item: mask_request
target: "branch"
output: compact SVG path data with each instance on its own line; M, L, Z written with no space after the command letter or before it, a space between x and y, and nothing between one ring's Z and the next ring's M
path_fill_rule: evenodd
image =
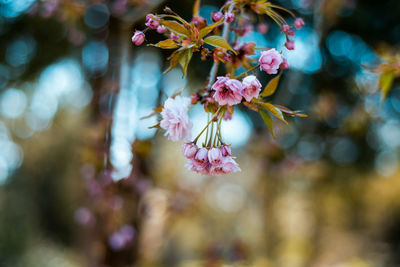
M219 64L220 62L218 61L216 62L214 62L210 71L209 82L207 86L207 89L210 89L216 78L218 72ZM224 24L222 36L226 41L228 41L228 37L229 31L230 23L224 22ZM233 7L233 5L232 3L229 7L229 12L232 11Z

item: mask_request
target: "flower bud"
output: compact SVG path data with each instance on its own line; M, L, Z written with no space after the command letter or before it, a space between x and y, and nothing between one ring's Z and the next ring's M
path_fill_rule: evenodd
M167 28L163 25L159 25L157 28L157 32L161 34L166 32L167 30Z
M215 12L212 12L212 21L214 22L218 21L223 17L223 13L219 11L217 12L213 11Z
M280 65L280 69L283 70L289 69L290 66L286 58L283 58L283 60L281 64Z
M289 25L285 24L283 25L282 26L282 31L285 33L287 33L290 29Z
M198 150L197 146L193 143L185 143L182 148L182 153L187 159L191 159L194 158Z
M233 21L235 17L234 13L233 13L229 11L225 13L225 22L228 23L234 22Z
M289 50L293 50L295 49L295 45L294 41L289 40L285 43L285 47Z
M304 20L302 18L298 18L294 21L294 25L297 30L300 30L305 24Z
M268 24L264 23L260 23L259 25L258 23L257 30L260 34L266 34L268 32L269 28Z
M132 37L132 41L136 46L140 46L144 41L145 37L144 33L141 31L135 31L134 35Z

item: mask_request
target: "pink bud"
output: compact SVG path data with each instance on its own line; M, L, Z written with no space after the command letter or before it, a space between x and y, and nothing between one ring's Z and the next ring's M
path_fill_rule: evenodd
M208 150L205 148L200 148L197 152L194 158L196 164L203 165L207 165L208 161Z
M225 157L227 156L231 156L232 155L232 151L230 146L226 145L223 145L221 148L222 155Z
M144 41L145 37L144 33L141 31L135 31L134 35L132 37L132 41L136 46L140 46Z
M198 150L197 146L193 143L185 143L182 148L182 153L185 157L189 159L193 159L196 154Z
M163 25L161 25L157 27L157 32L161 34L166 32L167 30L167 28Z
M300 30L305 24L304 20L302 18L298 18L294 21L294 25L297 30Z
M266 34L268 32L269 28L268 24L264 23L260 23L259 25L258 23L257 30L260 34Z
M234 13L233 13L229 11L225 13L225 22L228 23L234 22L233 21L235 17Z
M283 25L282 26L282 31L285 33L287 33L290 29L289 25L285 24Z
M212 21L214 22L218 21L223 17L223 13L219 11L218 12L214 11L213 13L212 11Z
M175 34L176 33L171 32L170 37L171 39L176 41L177 40L180 38L179 35Z
M285 43L285 47L289 50L293 50L295 49L295 45L294 41L289 40Z
M295 31L292 29L290 29L287 34L291 37L294 37L295 35Z
M158 21L156 16L152 14L147 14L146 17L146 21L145 25L150 28L153 29L158 29L156 28L160 25L159 21Z
M289 69L290 66L286 58L283 58L283 60L281 64L280 65L280 69L283 70Z

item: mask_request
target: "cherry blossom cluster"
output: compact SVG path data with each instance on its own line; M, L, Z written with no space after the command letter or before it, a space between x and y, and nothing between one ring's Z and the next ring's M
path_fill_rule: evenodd
M226 145L215 147L206 147L198 148L196 144L192 143L185 143L182 149L182 153L188 160L186 167L190 170L198 173L203 174L218 176L232 173L240 171L237 163L232 157L232 151L230 146Z
M155 109L156 113L160 114L161 119L155 127L162 128L170 141L186 141L182 149L182 153L188 160L186 167L190 170L197 173L216 176L238 172L240 168L232 156L231 146L224 142L221 132L222 122L232 118L235 105L243 104L247 107L259 113L266 123L273 136L271 114L286 123L283 114L304 117L305 115L281 106L265 102L265 98L274 93L278 84L282 71L289 69L289 63L276 48L260 48L253 42L241 43L238 38L254 31L254 20L251 16L258 17L257 30L263 34L268 33L269 25L262 20L262 16L266 15L276 22L286 37L285 47L289 50L294 50L294 41L290 38L295 36L295 29L300 30L304 25L304 21L285 8L272 4L266 0L229 0L217 11L212 12L210 16L213 24L208 25L207 20L199 15L200 0L196 0L192 20L188 22L170 9L165 7L165 14L147 14L145 24L147 28L143 31L136 31L132 38L132 42L139 47L145 40L145 31L150 30L155 30L169 39L151 45L164 49L175 49L169 58L170 66L167 71L180 64L185 77L190 60L195 52L199 53L202 60L213 60L213 64L207 84L189 97L182 96L182 91L176 94L165 101L164 105ZM190 107L199 103L203 106L205 111L208 115L208 121L205 126L196 137L192 139L192 130L193 124L188 116ZM268 83L263 92L261 83L256 76L258 69L270 75L277 75ZM293 26L289 25L286 21L277 11L285 11L295 18ZM217 76L218 68L221 63L225 66L226 76ZM256 50L262 50L256 62L253 56ZM243 73L236 75L236 71L241 68L245 69ZM235 35L234 40L230 40L229 31ZM199 138L204 135L204 140L200 145Z

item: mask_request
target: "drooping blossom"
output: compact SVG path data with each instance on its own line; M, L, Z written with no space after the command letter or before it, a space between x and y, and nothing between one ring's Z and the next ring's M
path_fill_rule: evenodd
M302 18L298 18L294 21L294 25L297 30L300 30L305 24L304 20Z
M165 102L163 110L161 112L162 119L160 123L160 127L166 130L166 134L171 141L177 141L190 138L191 134L192 124L188 116L188 109L191 102L189 97L176 96L175 98L168 98Z
M156 16L152 14L147 14L146 17L146 21L145 25L150 28L153 29L158 29L156 28L160 25L159 21L158 21Z
M208 159L210 163L210 164L214 165L221 164L223 158L221 150L219 148L213 147L215 148L211 148L208 153Z
M185 143L182 148L182 153L185 157L189 159L193 159L196 154L198 150L198 147L193 143Z
M287 36L294 37L295 35L295 31L292 29L290 29L287 34L289 35Z
M258 23L257 30L260 34L266 34L268 32L269 28L268 24L264 23L260 23L259 25Z
M246 100L246 101L250 102L253 98L257 98L259 95L261 88L261 84L257 78L253 75L249 75L243 79L243 84L244 88L242 91L242 95Z
M224 157L229 156L231 156L232 155L232 151L231 146L225 145L224 144L221 148L221 152Z
M157 32L161 34L166 32L167 30L167 28L163 25L159 25L157 28Z
M293 50L295 49L295 45L294 41L290 40L288 40L287 42L286 40L285 47L289 50Z
M276 74L279 68L279 67L283 60L281 54L274 48L273 48L266 51L261 52L261 55L259 59L260 69L267 72L269 74Z
M289 29L290 31L290 26L286 24L285 24L283 25L282 26L282 30L284 33L288 33Z
M220 176L220 175L224 175L240 171L240 169L238 165L234 159L229 155L222 156L220 160L213 163L210 162L209 175ZM219 150L222 151L222 149Z
M223 13L219 11L216 11L212 12L212 21L214 22L218 21L223 17Z
M144 41L145 37L145 34L141 31L135 31L134 35L132 37L132 41L136 46L140 46Z
M283 60L281 64L280 65L280 69L283 70L289 69L290 66L286 58L283 58Z
M221 77L217 77L217 81L212 85L212 89L216 91L215 92L213 96L216 102L217 101L221 106L226 105L227 105L231 106L240 103L242 99L241 91L243 90L243 86L241 82L237 80L225 77L219 76Z
M190 170L199 173L204 174L208 174L209 170L208 151L206 148L199 148L196 154L193 159L191 159L187 162L186 167Z
M239 167L235 160L231 156L231 149L229 145L224 145L220 147L204 148L200 148L197 152L194 158L189 159L186 165L186 167L190 170L201 174L218 176L232 173L240 171Z
M225 21L226 23L230 23L233 22L233 21L235 17L234 13L229 11L225 13Z

